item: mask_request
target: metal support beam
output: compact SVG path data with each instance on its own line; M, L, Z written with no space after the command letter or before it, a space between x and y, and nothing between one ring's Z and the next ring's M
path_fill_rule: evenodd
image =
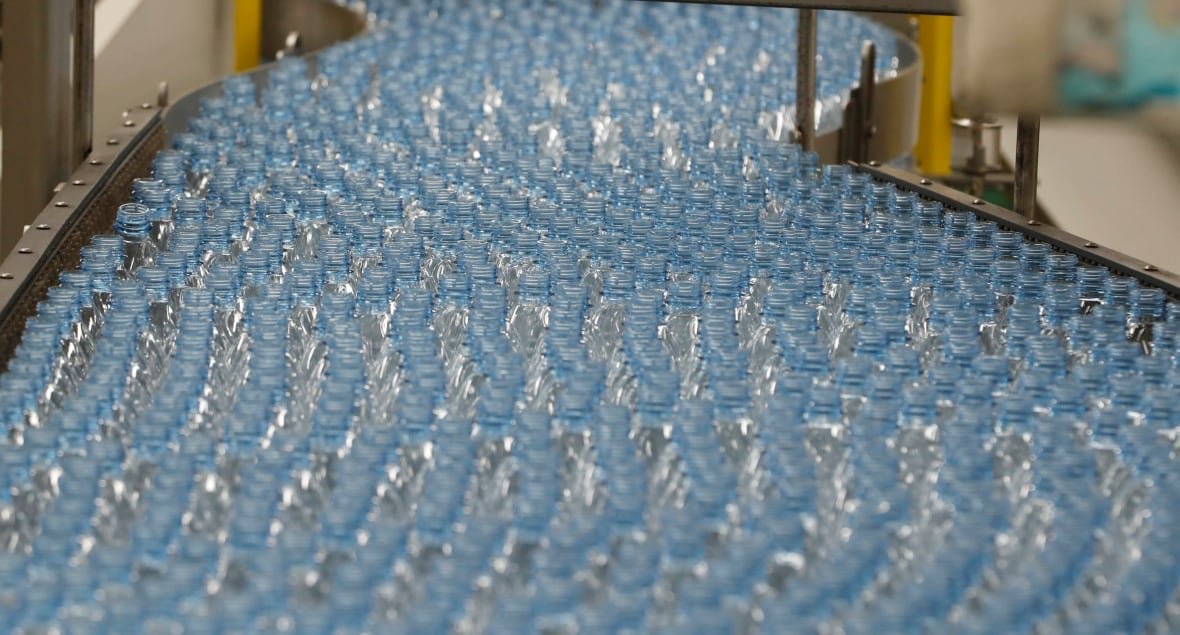
M811 151L815 149L816 129L816 118L815 111L817 84L817 13L815 9L799 9L798 14L796 95L796 109L797 139L804 150Z
M1037 202L1040 124L1040 118L1031 116L1020 116L1017 122L1017 145L1015 162L1015 211L1030 220L1035 219Z
M3 2L4 56L2 123L5 137L2 154L3 176L0 186L0 256L7 254L20 238L23 231L49 199L58 184L64 182L90 149L93 104L94 0L35 0Z
M897 13L955 15L959 12L959 0L655 0L673 2L795 8L810 8L814 9L866 11Z

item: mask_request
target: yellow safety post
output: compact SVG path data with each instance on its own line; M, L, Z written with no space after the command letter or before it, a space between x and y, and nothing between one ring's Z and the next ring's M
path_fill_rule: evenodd
M924 15L918 17L918 44L923 56L924 69L918 139L914 154L919 170L927 174L940 175L950 173L952 149L952 83L954 18L950 16L934 16Z
M235 0L234 24L235 34L235 70L240 72L257 66L261 60L262 0Z

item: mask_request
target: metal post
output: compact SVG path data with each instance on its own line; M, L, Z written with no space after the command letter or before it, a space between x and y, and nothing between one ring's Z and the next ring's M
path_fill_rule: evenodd
M91 151L93 136L95 40L95 0L74 0L73 65L73 74L72 151L70 169L77 167Z
M55 186L70 173L70 123L69 106L73 97L70 87L70 52L72 0L44 0L39 2L11 1L3 3L4 41L4 62L2 108L2 127L4 131L2 182L0 186L0 255L8 253L31 221L47 201Z
M872 138L875 134L874 117L873 111L876 88L876 45L871 42L865 42L862 47L860 77L856 90L859 98L856 115L858 119L857 136L855 143L853 160L861 163L869 161L869 147Z
M816 99L817 57L817 12L813 9L799 9L798 14L796 108L797 138L804 150L811 151L815 148L816 131L815 110Z
M94 0L37 0L3 2L4 42L4 65L2 99L2 126L5 138L2 151L3 177L0 183L0 255L7 254L19 239L24 229L48 201L57 185L65 180L90 149L92 132Z
M1035 218L1037 201L1040 119L1033 116L1022 116L1018 118L1015 175L1015 211L1031 220Z

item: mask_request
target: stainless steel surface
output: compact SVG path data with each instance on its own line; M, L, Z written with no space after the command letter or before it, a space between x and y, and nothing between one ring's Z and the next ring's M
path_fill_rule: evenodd
M0 255L7 254L47 200L57 184L64 181L76 164L73 159L76 151L72 129L72 116L76 95L71 82L71 41L73 37L75 0L24 0L4 2L3 7L4 39L4 62L2 108L2 126L5 136L2 155L3 179L0 185Z
M797 139L804 150L813 151L816 145L816 115L815 111L817 87L817 33L818 21L815 9L799 9L798 16L796 86L796 117Z
M985 203L961 191L945 186L922 181L921 177L898 169L877 166L861 165L859 167L875 177L892 183L907 190L913 191L926 198L968 210L982 218L995 221L1002 229L1020 232L1032 239L1049 244L1060 251L1076 254L1080 261L1109 268L1116 273L1135 278L1147 284L1161 289L1175 300L1180 300L1180 275L1162 269L1154 264L1127 255L1035 220L1027 218L1016 212Z
M263 5L261 48L264 59L274 59L279 52L287 48L289 35L296 31L300 36L302 51L314 51L339 41L348 39L363 31L366 26L365 17L358 11L323 0L264 0Z
M123 124L111 132L104 143L98 145L72 174L68 174L59 190L30 222L30 227L0 265L0 372L23 334L25 320L33 313L49 287L56 285L61 272L78 266L80 249L93 236L110 230L118 205L129 199L133 179L150 173L151 160L164 143L159 108L149 101L128 108Z
M686 3L805 8L836 10L873 11L878 12L901 13L958 15L959 11L959 0L648 0L652 1L679 2Z
M1033 219L1036 213L1038 178L1040 125L1040 118L1030 116L1023 116L1018 119L1017 130L1017 146L1015 162L1016 181L1015 186L1015 203L1016 211L1027 218Z

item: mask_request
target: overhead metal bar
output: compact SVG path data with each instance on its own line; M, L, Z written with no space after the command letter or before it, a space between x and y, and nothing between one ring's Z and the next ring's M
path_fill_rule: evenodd
M797 8L835 10L944 15L957 15L959 11L959 0L648 0L656 1L706 4Z

